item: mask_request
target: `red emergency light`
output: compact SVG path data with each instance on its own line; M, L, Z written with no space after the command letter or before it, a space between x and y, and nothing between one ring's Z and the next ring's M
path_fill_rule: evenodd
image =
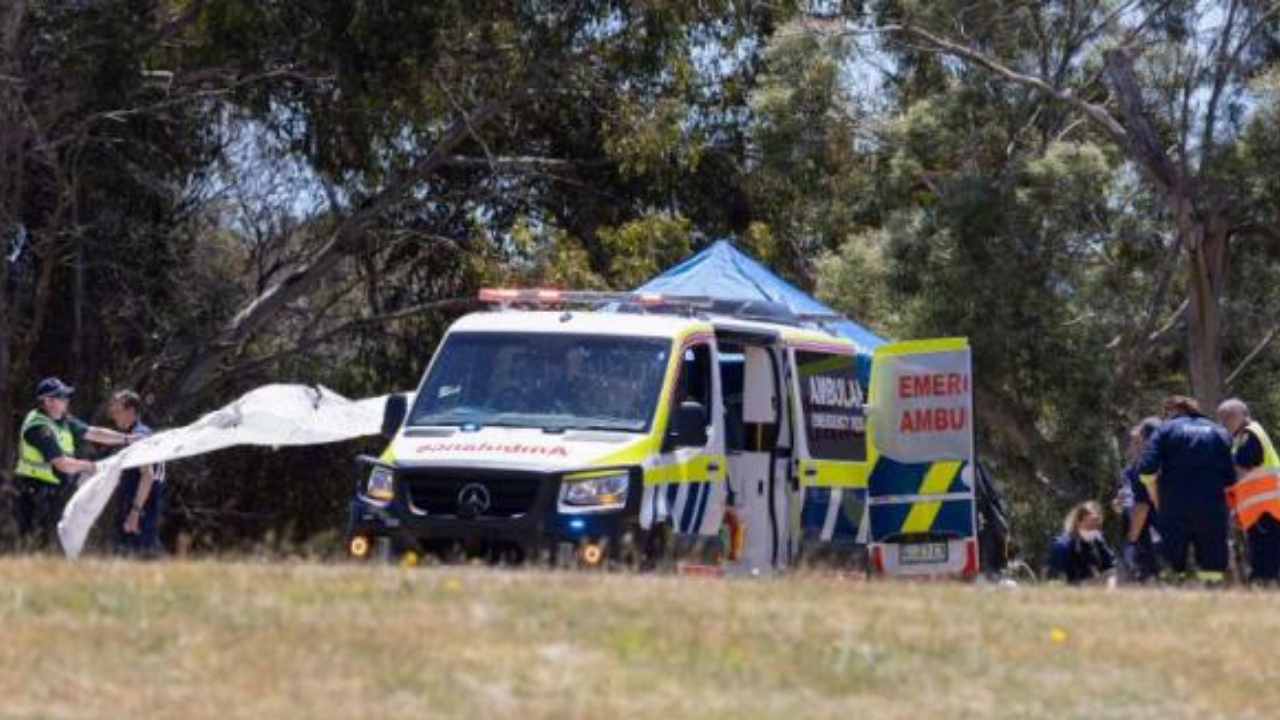
M480 290L479 299L483 302L508 302L520 299L520 291L515 289L484 288Z
M709 309L713 303L709 298L700 296L673 296L650 292L613 292L564 290L544 288L482 288L478 294L481 302L504 305L564 305L568 304L585 305L620 305L641 306L647 308L665 307L695 309Z

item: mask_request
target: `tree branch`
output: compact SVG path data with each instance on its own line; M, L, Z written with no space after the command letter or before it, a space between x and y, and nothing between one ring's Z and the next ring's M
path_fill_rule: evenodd
M495 156L491 157L449 156L442 161L442 166L464 169L505 169L521 171L572 171L584 169L595 169L609 167L610 163L604 160L591 161L531 156Z
M1228 59L1236 57L1231 45L1231 38L1235 26L1240 0L1230 0L1226 18L1211 50L1217 51L1214 61L1212 86L1207 104L1204 125L1202 129L1201 156L1206 161L1211 154L1215 141L1215 130L1218 106L1231 71L1235 64Z
M1229 374L1224 381L1224 386L1229 389L1234 381L1272 342L1280 331L1280 324L1275 324L1270 329L1248 354L1244 357L1234 370Z
M474 128L484 124L506 110L520 98L527 85L499 97L491 99L471 113L454 119L428 154L406 171L398 175L380 192L366 200L358 209L340 222L322 246L309 258L284 273L269 287L240 310L218 335L201 347L193 348L189 358L170 391L156 410L161 415L174 412L207 385L218 366L240 345L263 327L292 300L306 294L337 267L379 217L410 195L412 190L442 166L456 148L472 135Z
M423 303L379 314L349 319L317 335L301 338L289 348L261 356L250 358L236 364L229 368L231 375L250 372L291 356L303 351L311 351L319 344L333 339L353 330L384 325L392 322L430 313L454 309L465 309L475 306L478 301L473 298L450 298Z
M971 62L1016 84L1036 91L1076 109L1087 117L1114 142L1121 145L1128 145L1128 134L1123 126L1104 108L1081 98L1068 90L1056 88L1044 79L1016 71L1001 62L978 50L937 36L917 27L908 25L889 25L882 28L885 32L903 34L923 42L935 50Z

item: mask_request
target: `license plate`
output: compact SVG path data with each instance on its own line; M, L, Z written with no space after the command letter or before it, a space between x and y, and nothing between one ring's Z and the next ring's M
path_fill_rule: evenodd
M949 559L949 545L945 542L932 542L930 543L915 543L899 545L898 552L898 557L900 565L910 565L944 563Z

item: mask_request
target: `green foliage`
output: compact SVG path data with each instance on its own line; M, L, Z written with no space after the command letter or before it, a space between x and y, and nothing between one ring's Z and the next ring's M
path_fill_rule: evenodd
M759 254L777 270L806 285L814 262L824 251L835 250L846 237L864 229L873 198L866 184L866 156L855 147L865 119L843 81L841 59L845 49L841 42L806 32L801 24L791 24L779 32L764 55L765 69L751 95L750 157L753 164L747 183L758 221L768 227L768 235L755 234L757 239L769 238Z
M878 229L850 237L838 250L825 252L816 263L816 275L815 292L818 297L848 317L858 318L861 323L883 336L892 337L895 330L901 326L902 318L896 303L887 290L889 269L885 251L892 238L892 232Z
M828 255L821 264L819 288L824 297L856 317L873 316L892 337L966 336L971 340L980 393L978 399L979 438L987 461L1005 483L1016 516L1031 539L1030 555L1037 558L1044 547L1033 538L1047 537L1065 505L1080 497L1109 497L1118 465L1110 414L1113 392L1106 326L1092 320L1100 311L1101 251L1122 241L1110 230L1112 187L1120 171L1115 161L1091 142L1031 142L1012 134L1010 120L1028 112L985 87L956 86L907 107L892 123L892 155L880 164L883 222L878 229L848 238L838 253Z
M613 257L610 266L610 275L617 287L632 288L639 286L656 274L687 257L692 249L691 223L686 217L654 214L632 220L616 228L602 228L597 236L606 252Z
M86 388L86 405L112 385L130 382L162 397L178 369L241 310L310 257L342 224L420 166L459 118L502 98L512 107L470 127L449 157L363 225L337 270L232 351L193 407L209 407L269 379L317 382L357 395L413 386L440 335L485 284L630 289L714 238L728 236L780 273L888 338L967 334L976 352L982 449L1026 529L1045 535L1072 501L1108 495L1121 460L1117 438L1165 392L1186 389L1188 357L1178 308L1188 289L1168 197L1117 143L1073 109L971 63L861 28L902 23L947 35L1078 97L1115 111L1102 64L1132 15L1154 11L1136 68L1156 144L1196 171L1196 214L1229 219L1233 236L1225 291L1224 374L1266 423L1280 421L1277 271L1280 267L1280 100L1274 23L1259 23L1225 82L1216 133L1200 137L1216 64L1203 58L1214 16L1211 2L1141 3L1119 16L1117 4L879 0L869 3L633 2L242 0L189 3L113 0L93 3L32 3L18 25L0 9L0 195L0 237L31 239L9 262L0 348L0 392L14 409L33 374L61 373ZM265 535L302 537L334 525L352 477L338 458L316 453L321 470L273 460L220 460L191 468L180 519L218 545ZM315 487L316 493L271 494L257 472L291 487ZM1255 20L1260 4L1236 5Z

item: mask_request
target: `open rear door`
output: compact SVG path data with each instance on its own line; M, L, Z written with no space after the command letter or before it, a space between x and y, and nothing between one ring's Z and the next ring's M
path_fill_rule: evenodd
M974 438L971 355L966 338L950 338L887 344L875 349L870 386L870 435L876 459L868 483L870 549L874 568L884 575L975 575L978 571L974 466Z
M799 517L801 552L817 556L819 552L828 552L839 563L841 553L859 551L866 543L866 496L869 471L864 389L858 378L855 356L851 347L798 343L788 349L797 421L795 471L800 493Z

